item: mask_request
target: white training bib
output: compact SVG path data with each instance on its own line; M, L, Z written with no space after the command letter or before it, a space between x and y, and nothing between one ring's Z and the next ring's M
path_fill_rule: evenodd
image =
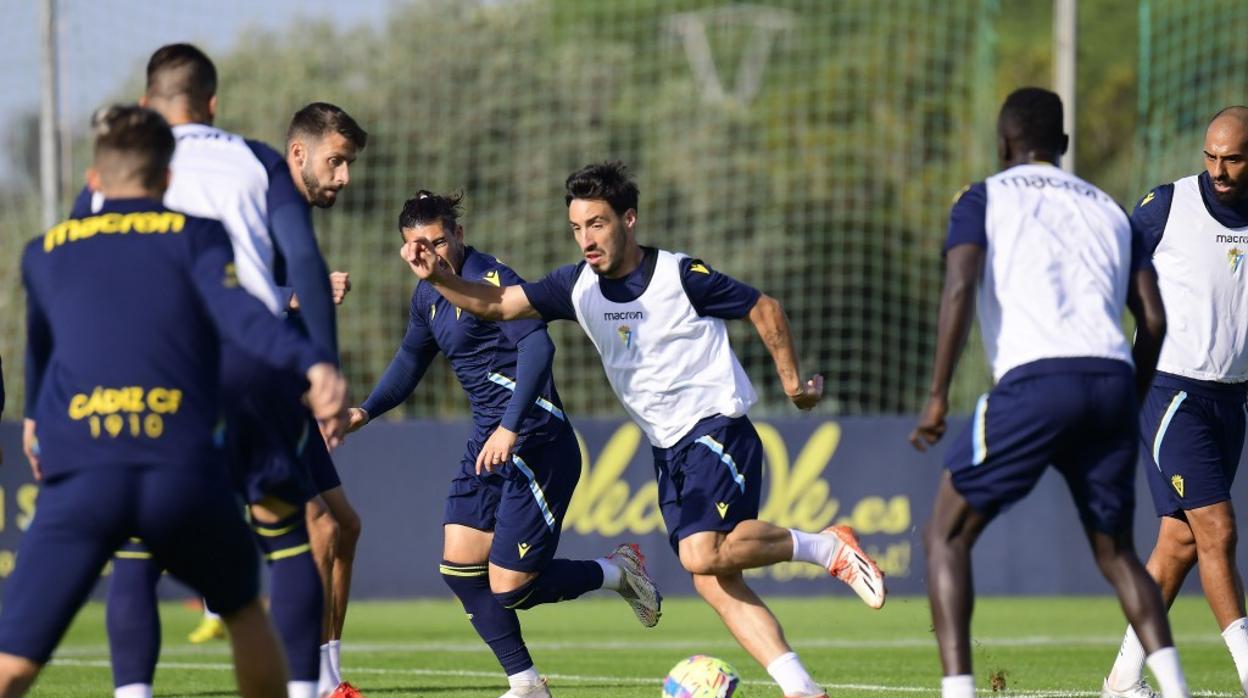
M1226 228L1214 218L1203 201L1197 175L1175 181L1173 201L1162 237L1153 257L1167 317L1167 332L1158 363L1159 371L1199 380L1235 383L1248 381L1248 287L1245 282L1244 256L1248 249L1248 228Z
M1120 326L1130 276L1132 235L1127 215L1108 195L1089 183L1052 165L1036 164L1013 167L986 179L987 206L986 219L987 249L977 303L985 350L996 381L1012 368L1041 359L1086 357L1109 358L1132 363L1130 349Z
M758 397L731 348L723 319L699 316L688 297L681 282L679 264L683 256L659 250L652 279L640 297L628 303L615 303L602 295L598 276L584 264L573 286L572 299L578 321L599 352L608 380L624 407L656 447L667 448L677 443L699 420L716 415L732 417L743 416Z
M167 208L196 216L220 220L231 238L239 284L261 301L275 314L283 313L274 276L274 247L268 225L268 174L243 137L203 124L185 124L173 127L177 144L171 164L172 178L163 202Z

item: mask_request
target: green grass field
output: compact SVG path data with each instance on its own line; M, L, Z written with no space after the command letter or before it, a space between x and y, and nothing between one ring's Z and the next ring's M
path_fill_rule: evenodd
M554 696L589 698L659 697L661 679L675 662L692 653L710 653L730 661L746 679L740 697L779 696L766 674L734 644L710 609L695 599L669 599L660 626L649 631L639 626L625 604L601 595L521 613L527 639L539 670L549 676ZM925 598L894 598L878 613L843 597L820 599L776 599L772 605L806 664L834 698L856 696L938 696L939 672ZM1095 696L1116 652L1123 624L1117 605L1109 598L993 598L979 601L975 624L976 677L982 693L989 694L989 674L1003 672L1009 696ZM368 696L498 697L507 685L491 654L476 637L456 602L449 600L356 603L351 606L343 652L344 675ZM184 640L199 616L177 603L162 607L166 639L155 690L160 696L226 696L234 694L225 642L193 647ZM101 605L93 603L83 611L33 695L58 697L107 695L111 687ZM1241 696L1232 664L1202 598L1183 597L1171 613L1189 683L1197 696Z

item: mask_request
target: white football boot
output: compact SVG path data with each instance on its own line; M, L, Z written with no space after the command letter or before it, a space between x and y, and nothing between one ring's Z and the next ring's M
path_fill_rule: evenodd
M539 683L526 685L521 687L514 687L504 694L499 698L553 698L548 686L547 679L543 675Z
M1109 686L1108 678L1103 682L1103 686L1100 694L1101 698L1162 698L1161 694L1153 691L1145 679L1142 678L1127 689L1123 690L1115 690Z
M620 544L606 558L622 569L624 581L624 588L618 592L630 605L641 624L646 627L653 627L658 623L661 616L662 595L645 567L645 559L637 544Z

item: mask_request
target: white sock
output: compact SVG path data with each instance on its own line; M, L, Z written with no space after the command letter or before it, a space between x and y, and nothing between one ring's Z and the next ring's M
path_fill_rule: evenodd
M287 685L287 692L288 698L318 698L318 689L317 682L313 681L289 681Z
M1164 698L1189 698L1190 695L1180 663L1177 651L1174 647L1165 647L1148 656L1146 662L1148 667L1152 672L1158 683L1158 688Z
M942 698L974 698L975 694L974 680L972 675L965 675L947 676L942 678L941 687L941 692Z
M518 673L507 676L510 688L518 688L530 686L540 683L541 679L535 667L531 667Z
M152 684L135 683L115 688L114 693L114 698L152 698L153 692Z
M766 669L773 679L781 688L784 695L788 697L810 697L822 695L824 692L808 673L795 652L790 651L778 657L768 664Z
M335 681L330 658L329 644L322 644L320 647L320 664L318 684L318 693L322 695L331 692L337 688L339 682Z
M833 535L812 534L790 528L794 546L792 560L816 564L826 569L830 567L837 552L842 544L840 540Z
M205 602L204 607L204 617L208 619L220 620L221 619L220 615L210 610Z
M1242 688L1248 696L1248 618L1241 618L1234 621L1221 632L1235 664Z
M335 685L342 683L341 675L340 652L340 639L329 640L327 644L328 649L330 666Z
M1128 625L1120 650L1107 679L1107 683L1110 688L1117 691L1124 691L1140 681L1143 677L1145 661L1145 652L1133 628Z
M624 589L623 573L619 566L605 558L598 558L594 561L599 564L602 569L604 579L602 588L619 592Z

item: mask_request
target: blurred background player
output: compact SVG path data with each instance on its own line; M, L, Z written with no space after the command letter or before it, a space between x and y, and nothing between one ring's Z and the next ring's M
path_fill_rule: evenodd
M1007 97L998 119L998 149L1004 171L967 188L953 206L946 249L946 280L942 299L930 399L909 441L921 451L944 436L950 380L969 331L976 296L986 352L997 384L981 398L968 428L946 455L947 467L925 535L928 591L944 674L943 698L968 698L974 695L969 632L974 593L969 554L979 535L1000 510L1025 497L1051 463L1066 479L1100 568L1117 593L1124 612L1141 633L1166 698L1189 695L1158 590L1134 552L1132 534L1137 438L1136 405L1149 386L1165 329L1165 314L1148 255L1121 208L1104 192L1055 166L1067 148L1061 102L1056 93L1025 87ZM1125 301L1138 323L1134 357L1119 324Z
M661 597L646 570L637 545L621 545L609 556L596 560L554 559L565 514L581 472L581 451L555 387L552 372L554 349L543 321L490 322L464 314L427 284L418 283L412 296L408 328L397 353L362 407L351 409L351 431L403 402L413 391L438 351L446 355L471 403L475 427L450 489L444 515L444 558L439 568L444 580L460 600L473 625L508 674L510 689L502 698L551 696L524 643L516 611L547 603L574 599L593 589L606 588L619 592L633 607L644 626L651 627L659 621ZM497 286L524 283L520 277L494 257L464 245L464 228L458 223L461 197L420 192L405 204L398 224L405 243L421 242L437 254L437 264L448 274Z
M1245 434L1245 399L1248 391L1248 294L1243 261L1248 245L1248 108L1236 106L1219 111L1207 128L1204 149L1206 171L1153 189L1140 201L1132 216L1158 273L1161 295L1170 314L1185 320L1172 324L1158 360L1156 376L1139 414L1141 437L1152 466L1146 469L1157 514L1161 519L1157 542L1147 564L1167 606L1173 602L1192 567L1198 564L1202 588L1234 661L1242 687L1248 696L1248 619L1245 612L1243 583L1236 562L1237 529L1230 491L1239 463ZM1145 652L1132 628L1128 628L1120 653L1102 688L1102 698L1148 698L1156 695L1143 679Z
M308 503L307 513L313 553L326 593L326 604L322 635L319 688L321 693L343 686L342 698L350 698L354 689L341 680L340 645L348 602L355 551L361 532L361 519L350 503L327 450L313 443L308 452L315 486L321 500ZM329 208L335 204L339 193L350 183L350 166L367 143L367 135L351 116L336 105L315 101L296 112L288 128L285 158L293 180L305 202L310 206ZM341 304L350 288L349 273L333 272L329 277L334 304ZM297 294L291 292L289 305L292 310L301 310Z
M287 316L331 356L337 357L336 328L329 276L312 231L309 207L291 177L286 159L271 147L210 126L216 112L216 70L209 58L192 45L172 43L157 50L148 62L146 93L141 99L171 122L178 145L171 165L176 174L165 197L166 203L193 214L218 218L225 226L235 250L240 284L276 314L282 314L290 292L279 285L285 275L300 299L299 316ZM315 422L299 402L299 385L251 360L240 347L224 346L223 373L229 419L226 431L236 478L252 506L253 524L272 573L271 611L290 664L292 698L310 698L318 694L326 590L311 555L303 506L323 487L331 487L338 481ZM133 551L121 551L110 583L107 618L117 694L136 697L150 694L160 640L154 589L160 570Z
M28 297L27 413L33 428L25 444L33 465L42 475L40 511L20 545L21 560L8 584L0 617L0 696L24 694L95 584L110 555L128 537L141 536L159 564L203 594L230 626L240 694L273 698L287 695L281 649L259 600L257 560L214 434L221 409L221 336L227 337L275 370L305 375L312 386L305 396L332 435L342 433L346 387L329 352L277 321L254 297L240 289L228 235L219 222L170 211L162 205L175 145L173 132L156 112L138 107L113 107L99 114L93 167L86 174L94 189L107 197L99 214L63 222L26 246L22 266Z
M882 607L886 595L882 573L861 549L849 527L833 526L818 534L792 530L757 520L762 474L762 444L746 413L757 397L729 344L725 320L749 317L771 354L786 393L800 410L815 407L822 394L822 376L802 382L789 326L779 302L684 255L638 245L636 238L638 188L621 162L587 166L567 177L565 198L571 230L585 261L557 269L539 282L506 285L471 282L448 272L431 246L418 240L406 243L401 252L413 270L455 305L488 320L565 319L578 321L599 352L613 391L652 443L662 512L671 544L699 593L716 611L735 638L774 678L787 697L801 698L825 696L787 643L777 619L744 581L742 570L793 560L817 564L850 585L872 608Z

